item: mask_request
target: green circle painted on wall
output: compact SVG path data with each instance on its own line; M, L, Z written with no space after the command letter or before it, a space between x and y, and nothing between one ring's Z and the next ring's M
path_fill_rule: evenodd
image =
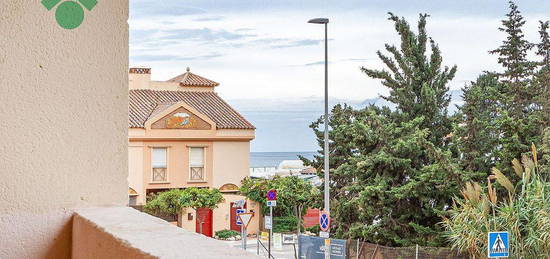
M56 10L56 20L60 26L66 29L74 29L81 25L84 19L84 11L81 5L76 2L70 1L65 1L58 6Z

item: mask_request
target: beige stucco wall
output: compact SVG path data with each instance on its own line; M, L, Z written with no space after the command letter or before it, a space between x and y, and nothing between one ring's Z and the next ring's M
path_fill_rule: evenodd
M158 257L156 257L129 244L125 240L121 240L120 237L103 229L106 225L96 223L93 218L89 216L84 211L83 215L76 214L73 220L74 248L72 255L72 259L86 259L109 258L142 259L153 259ZM103 215L106 217L120 216L124 215L127 221L129 215L125 214L121 215L120 210L116 212L120 215ZM143 229L143 223L139 226ZM153 229L154 231L158 231L158 229Z
M128 0L100 1L93 11L85 11L85 20L79 28L72 30L63 29L55 22L55 10L49 11L36 0L2 0L0 5L0 176L0 258L69 258L71 254L71 219L74 208L109 205L125 205L127 201L127 134Z
M254 253L233 247L226 243L175 227L167 222L133 209L120 207L121 208L91 208L78 210L74 220L75 250L72 257L76 259L117 258L161 258L165 259L196 258L221 258L225 259L250 258L262 258Z
M143 179L144 163L144 149L145 147L143 142L130 142L128 150L129 157L128 164L129 174L128 181L129 187L133 188L136 192L141 193L145 193L145 188ZM138 195L136 203L140 205L145 203L145 195Z
M161 189L195 187L210 187L219 188L223 185L229 183L240 185L241 180L249 175L249 161L250 143L248 139L253 137L254 131L244 130L242 134L236 130L224 131L222 139L212 139L211 130L148 130L148 135L155 138L141 138L145 131L137 129L131 129L129 147L129 185L140 194L137 198L138 205L143 205L145 201L145 194L147 189ZM152 183L151 152L153 147L167 147L168 153L168 182L162 183ZM189 148L193 146L205 147L206 182L189 182ZM189 140L182 138L172 138L167 135L175 131L179 131L178 134L193 133ZM247 136L245 140L234 141L233 136Z
M213 211L213 226L214 232L219 230L228 229L230 228L230 203L238 200L247 199L243 196L234 194L224 194L225 203L218 205L220 206ZM251 220L247 229L247 234L254 234L258 232L259 223L258 222L260 216L259 211L260 213L259 205L255 202L249 200L247 203L247 208L248 212L253 211L255 214Z
M137 205L145 205L146 193L147 189L163 189L193 187L210 187L219 188L223 185L228 183L240 185L242 179L249 175L249 161L250 141L189 141L183 140L159 141L129 141L129 185L139 193L137 200ZM152 170L151 165L151 153L153 147L166 147L168 159L168 183L151 183ZM193 146L205 147L205 163L207 176L205 182L189 182L189 149ZM224 194L225 203L220 204L218 209L213 210L213 232L230 228L230 203L245 198L238 195ZM190 231L195 231L196 212L190 209L182 214L182 227ZM258 217L254 217L249 233L255 233L258 229ZM249 208L259 212L257 205L250 203ZM187 213L193 213L193 220L188 220Z
M215 158L213 166L214 168L213 187L218 188L225 184L230 183L240 186L241 180L248 176L249 176L249 164L250 142L234 142L227 141L223 142L214 142L213 146L214 158Z
M173 141L168 141L164 142L160 141L154 142L143 142L144 146L143 151L143 172L143 192L146 189L162 189L173 188L196 187L206 187L211 186L213 170L212 162L213 148L212 142L202 141L181 141L177 142ZM189 164L189 151L190 147L204 147L205 155L205 159L206 181L195 182L190 181ZM160 183L152 182L152 166L151 168L152 150L155 147L167 147L167 166L168 182L164 183ZM130 160L136 160L138 159L132 158Z
M128 77L129 81L129 89L148 89L149 87L149 83L151 80L151 74L149 73L143 74L129 73Z

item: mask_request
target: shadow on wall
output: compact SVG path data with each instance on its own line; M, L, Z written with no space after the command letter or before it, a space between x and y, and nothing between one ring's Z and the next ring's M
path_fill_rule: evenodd
M72 234L73 216L70 216L70 220L67 221L58 232L53 239L52 245L48 248L46 258L50 259L65 258L71 258Z

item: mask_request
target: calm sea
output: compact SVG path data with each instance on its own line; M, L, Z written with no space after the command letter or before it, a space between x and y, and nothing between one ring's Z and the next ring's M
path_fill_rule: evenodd
M277 167L281 161L286 160L299 160L298 155L301 155L309 159L313 159L313 157L317 152L250 152L250 167Z

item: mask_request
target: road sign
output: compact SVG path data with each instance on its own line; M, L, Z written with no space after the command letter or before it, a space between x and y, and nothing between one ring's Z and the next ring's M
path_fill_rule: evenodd
M233 203L233 207L236 208L243 208L246 202L246 200L242 199L244 200L238 200L234 202Z
M329 238L329 232L321 231L319 233L319 237L325 238Z
M252 217L253 217L254 213L250 213L252 212L248 213L244 213L238 214L238 216L240 219L244 227L244 228L248 228L247 227L250 222Z
M276 200L269 200L266 202L268 207L275 207L276 205Z
M328 232L330 228L330 218L327 212L323 211L320 212L319 221L321 231Z
M507 232L489 232L488 235L488 258L508 257L510 248L509 243L509 233Z
M240 225L238 226L242 225L242 223L240 219L239 214L246 213L246 209L237 209L236 212L237 216L236 214L236 225Z
M296 234L282 234L283 244L295 244L297 239L297 238Z
M327 239L312 236L300 235L298 245L299 250L298 253L298 258L319 259L325 259L325 240ZM329 250L331 259L347 259L346 250L346 240L336 239L330 239L330 246Z
M272 201L277 200L277 191L274 189L270 189L272 190L269 190L266 196L268 201Z
M265 216L264 219L264 225L265 229L272 229L272 220L271 216Z

